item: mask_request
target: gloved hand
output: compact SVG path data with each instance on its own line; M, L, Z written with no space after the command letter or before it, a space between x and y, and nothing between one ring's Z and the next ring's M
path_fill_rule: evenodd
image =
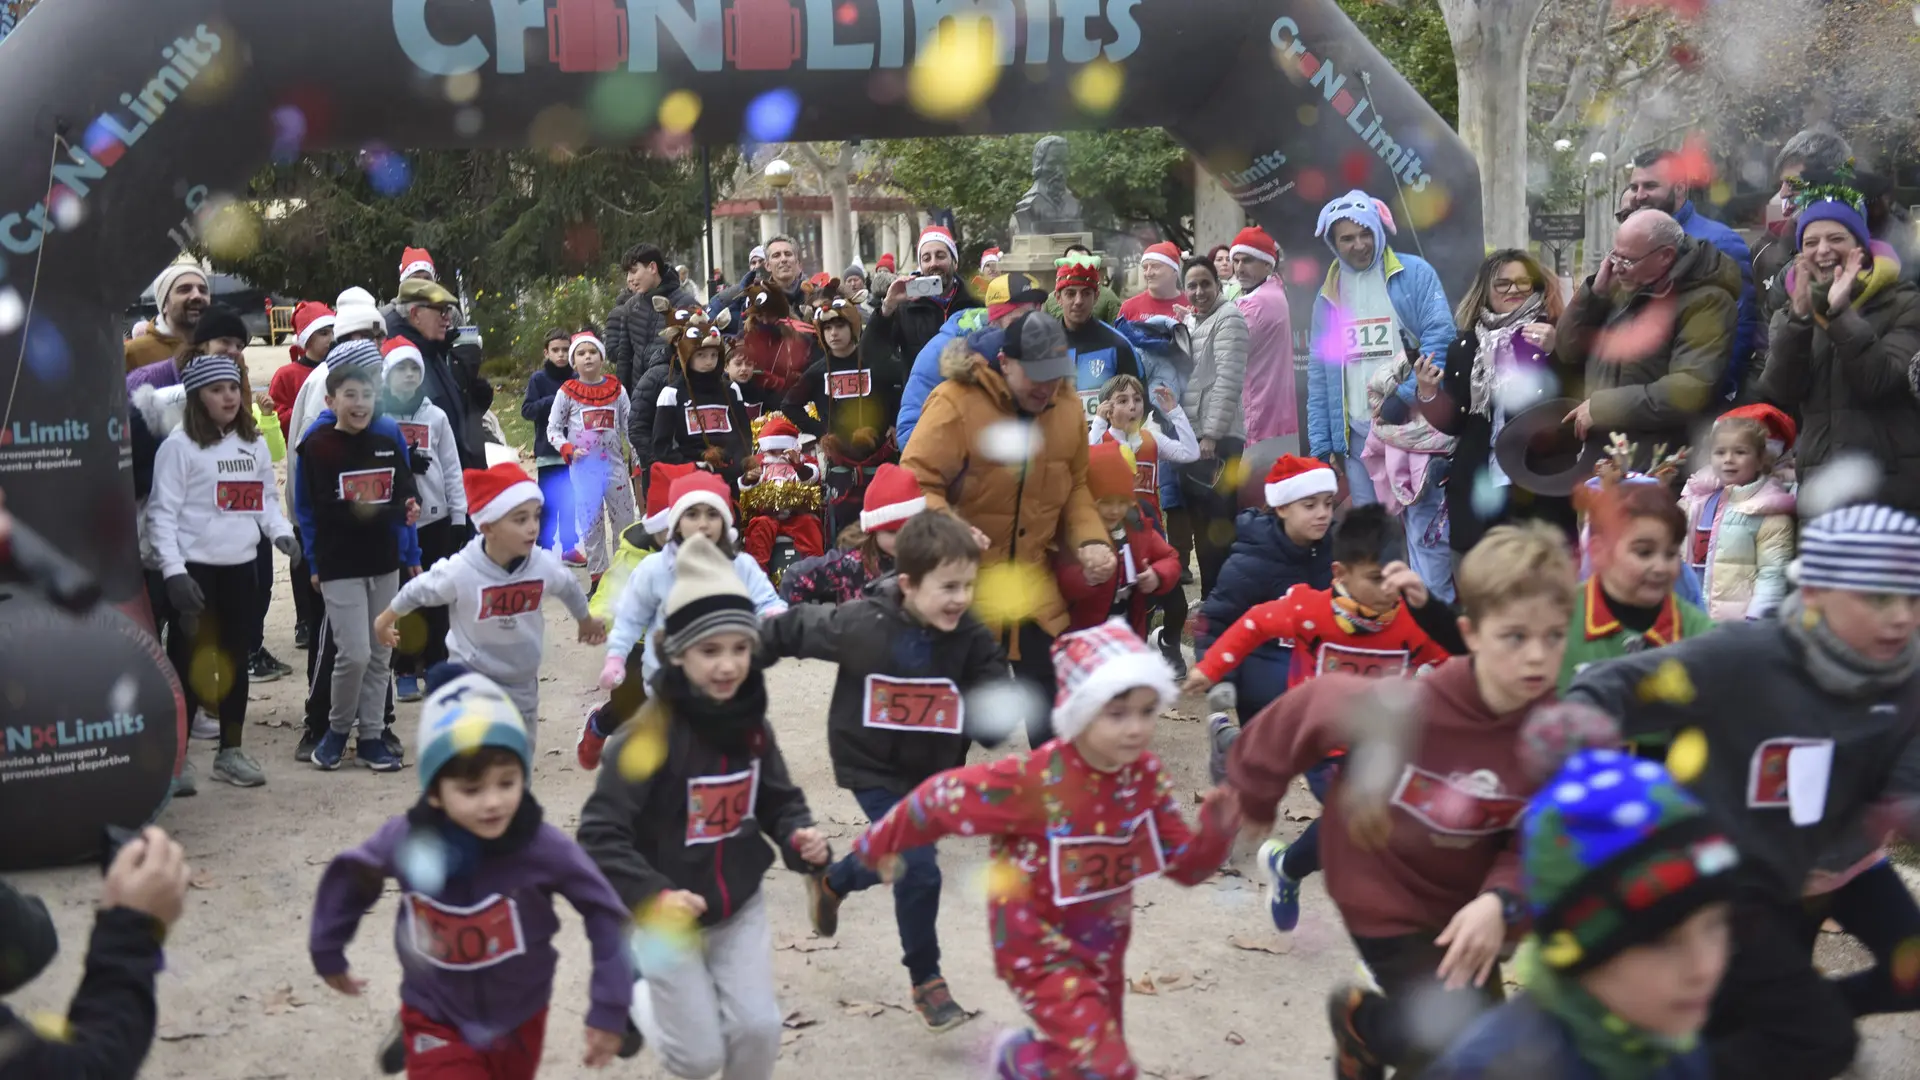
M409 449L411 471L418 475L423 475L429 472L433 465L430 455L426 450L418 448Z
M627 661L623 658L611 655L605 660L599 681L600 688L605 691L611 691L623 681L627 665Z
M297 565L301 560L301 552L299 543L293 535L283 535L273 539L272 544L278 551L287 556Z
M576 448L570 443L563 443L558 449L564 463L571 465L577 455Z
M203 592L198 585L189 575L183 573L167 577L164 582L167 598L174 610L184 616L197 615L204 610L205 604Z

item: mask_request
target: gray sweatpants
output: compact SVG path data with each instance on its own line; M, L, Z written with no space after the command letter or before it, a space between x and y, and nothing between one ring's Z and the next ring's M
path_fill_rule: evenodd
M646 971L634 989L631 1016L665 1068L675 1076L695 1080L719 1074L722 1080L768 1080L773 1074L782 1032L782 1016L774 994L771 933L763 893L758 893L723 924L703 931L700 953L686 956L673 968Z
M391 671L391 648L378 643L373 634L373 620L390 605L398 589L397 572L374 577L321 581L321 592L326 608L326 616L337 650L330 683L329 728L335 733L350 733L357 726L360 739L380 739L384 725L385 699Z

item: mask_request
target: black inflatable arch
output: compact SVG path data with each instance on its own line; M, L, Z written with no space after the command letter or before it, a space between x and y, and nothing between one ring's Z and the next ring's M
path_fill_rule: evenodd
M702 102L693 140L714 145L749 138L748 107L768 91L787 89L799 105L788 139L827 140L1111 127L1164 127L1191 150L1292 254L1326 262L1327 250L1311 234L1320 203L1355 186L1388 200L1402 223L1396 246L1425 253L1457 291L1483 254L1477 167L1461 142L1329 0L294 0L55 0L36 9L0 47L0 324L6 395L0 426L0 482L9 508L101 575L116 600L139 595L117 314L175 254L213 194L240 192L253 170L276 155L379 144L403 149L527 145L543 112L565 104L587 117L595 91L618 93L621 73L646 79L653 94L685 87ZM176 751L181 724L165 678L118 679L83 655L46 656L41 664L0 666L0 820L46 820L30 839L12 830L0 867L83 857L96 847L100 824L141 821L164 797L163 767L67 769L52 747L100 744L99 760L163 761ZM903 89L920 43L943 17L971 14L993 18L1002 73L982 108L961 124L938 123L913 110ZM1092 115L1076 103L1071 82L1089 63L1117 63L1125 84L1112 110ZM46 613L18 601L0 604L0 629L43 625ZM450 102L446 76L478 76L471 99ZM627 130L617 140L644 144L651 132ZM11 731L64 723L49 736ZM115 655L152 660L143 646Z

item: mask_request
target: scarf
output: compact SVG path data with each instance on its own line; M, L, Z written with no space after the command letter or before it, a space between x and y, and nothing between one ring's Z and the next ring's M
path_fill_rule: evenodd
M379 410L382 414L395 418L411 417L420 408L426 396L423 388L416 391L414 395L407 399L401 399L394 395L390 389L382 388Z
M1592 1068L1604 1080L1645 1080L1666 1066L1673 1057L1691 1052L1698 1044L1698 1035L1676 1038L1655 1034L1635 1027L1614 1014L1576 982L1538 964L1526 977L1526 991L1542 1011L1558 1021L1567 1031L1578 1059Z
M533 841L543 821L542 808L529 790L523 790L521 802L505 832L497 838L483 839L452 821L443 810L432 806L425 794L407 813L407 819L415 832L432 832L444 842L447 855L445 873L448 880L472 871L482 859L505 856L519 852Z
M1352 597L1342 584L1334 584L1330 598L1336 622L1345 633L1352 634L1379 633L1391 624L1397 616L1400 609L1398 603L1384 611L1367 608Z
M1470 378L1470 412L1475 415L1490 417L1496 385L1503 374L1514 370L1517 366L1513 340L1524 326L1536 320L1544 308L1544 294L1535 293L1520 307L1504 315L1485 310L1481 311L1474 327L1478 345Z
M695 737L711 748L729 756L741 756L759 753L765 742L765 723L768 699L762 668L757 662L735 695L727 701L717 701L694 688L681 666L667 662L661 666L654 678L655 694L664 702L673 715L684 722Z
M1839 638L1820 616L1806 608L1801 593L1797 590L1788 596L1779 609L1778 618L1790 641L1799 649L1803 665L1814 682L1827 692L1844 698L1857 699L1880 696L1904 685L1920 668L1920 638L1910 639L1899 657L1891 661L1876 661L1862 656Z

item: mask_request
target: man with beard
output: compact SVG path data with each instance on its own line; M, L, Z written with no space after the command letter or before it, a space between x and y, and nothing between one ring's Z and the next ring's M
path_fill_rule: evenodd
M454 369L449 339L457 308L456 298L435 280L414 278L403 281L394 305L404 319L395 337L403 338L420 351L425 374L424 385L427 397L444 411L451 425L462 468L483 469L487 467L484 444L478 425L469 422L476 411L484 411L491 403L491 386L483 380L475 380L475 386L463 389ZM476 388L485 387L484 402L469 400Z
M960 278L957 246L949 229L932 224L923 231L918 244L918 280L936 280L939 291L931 296L911 297L908 292L915 277L903 277L893 280L861 338L861 353L868 368L911 367L926 346L954 313L983 306Z
M1689 180L1684 174L1678 154L1658 149L1636 157L1627 188L1626 203L1635 210L1650 208L1662 211L1679 223L1687 236L1709 243L1738 265L1741 275L1741 288L1731 358L1717 392L1720 400L1730 401L1742 383L1748 360L1757 344L1760 333L1753 274L1753 262L1748 244L1731 228L1696 211Z
M145 331L123 343L125 369L129 374L136 369L174 356L192 336L202 314L210 303L209 277L193 263L174 263L165 268L155 280L151 289L158 314Z
M630 248L622 261L627 290L607 319L607 344L616 379L632 394L637 394L638 381L651 367L667 365L668 353L659 335L666 325L666 312L695 305L699 302L656 245L643 243ZM664 297L668 305L663 309L655 304L655 297Z

